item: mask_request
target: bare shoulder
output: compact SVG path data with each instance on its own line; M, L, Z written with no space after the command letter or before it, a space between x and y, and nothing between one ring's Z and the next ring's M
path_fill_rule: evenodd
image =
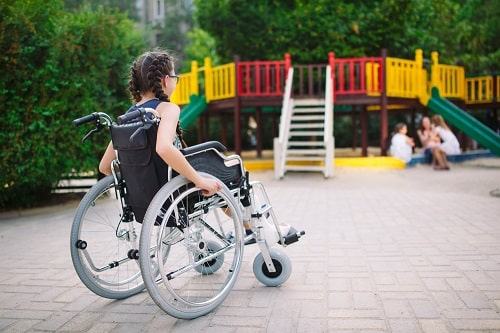
M176 116L178 117L180 113L180 108L177 104L169 102L162 102L157 106L157 110L162 117L169 116Z

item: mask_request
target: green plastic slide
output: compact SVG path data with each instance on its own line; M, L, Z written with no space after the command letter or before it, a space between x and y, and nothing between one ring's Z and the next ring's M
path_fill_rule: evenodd
M429 99L427 107L431 110L439 114L447 121L486 148L498 156L500 156L500 135L496 133L488 127L446 99L442 98L437 87L432 87L432 97Z
M204 96L190 95L190 103L181 110L180 117L181 128L186 128L194 122L197 118L207 107L206 100Z

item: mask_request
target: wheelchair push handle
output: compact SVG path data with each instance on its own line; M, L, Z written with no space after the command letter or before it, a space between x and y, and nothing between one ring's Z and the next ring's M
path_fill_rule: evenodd
M86 141L90 136L97 132L101 131L105 127L110 125L112 121L109 115L105 113L99 112L94 112L86 116L73 120L72 125L75 127L88 123L93 123L94 127L83 137L82 142Z
M132 120L136 119L136 121L140 121L144 124L150 125L159 123L160 117L158 113L155 109L151 108L146 108L142 107L135 110L126 113L118 117L116 121L118 125L122 125L127 123Z
M74 128L84 124L95 121L99 120L100 116L99 117L99 113L95 112L93 113L80 118L73 120L72 124Z
M117 123L120 125L124 124L128 122L133 119L141 117L142 114L143 116L144 109L139 109L132 111L117 117Z

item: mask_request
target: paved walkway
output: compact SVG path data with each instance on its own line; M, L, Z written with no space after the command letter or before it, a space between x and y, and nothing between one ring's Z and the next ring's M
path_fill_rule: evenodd
M452 170L435 172L426 166L397 170L350 168L337 168L335 178L326 180L318 173L290 173L281 181L273 180L273 171L255 172L252 178L264 181L278 216L308 233L300 242L285 248L293 263L292 277L282 286L277 288L263 287L252 275L252 262L257 247L247 247L242 271L235 287L225 302L215 311L203 317L189 321L178 320L163 313L145 292L125 300L113 301L95 296L82 285L72 267L69 251L69 231L75 204L69 204L47 209L0 214L0 332L175 332L239 333L250 332L403 332L500 332L500 198L489 194L500 187L500 167L465 165L453 165Z

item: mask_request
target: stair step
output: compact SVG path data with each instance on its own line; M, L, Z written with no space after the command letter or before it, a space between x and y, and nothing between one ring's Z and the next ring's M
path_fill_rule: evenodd
M325 167L324 166L306 165L285 165L285 169L288 171L323 171Z
M325 131L291 131L290 134L290 136L323 136L324 132Z
M300 108L294 107L292 111L292 114L301 113L325 113L324 108L325 107L306 107Z
M299 123L295 124L291 124L290 126L290 129L324 129L324 123Z
M319 99L309 98L307 99L294 99L293 104L294 102L294 105L302 106L323 105L324 107L325 103L325 99Z
M288 141L288 148L293 147L324 147L325 145L326 144L322 141Z
M326 153L326 149L288 149L287 151L287 155L295 155L300 154L313 155L324 154Z
M292 115L291 118L292 121L304 121L319 120L324 121L325 117L324 114L322 115Z
M286 161L287 162L293 162L291 161L298 162L302 161L305 162L309 162L313 161L316 162L320 162L325 160L325 157L323 156L287 156Z

